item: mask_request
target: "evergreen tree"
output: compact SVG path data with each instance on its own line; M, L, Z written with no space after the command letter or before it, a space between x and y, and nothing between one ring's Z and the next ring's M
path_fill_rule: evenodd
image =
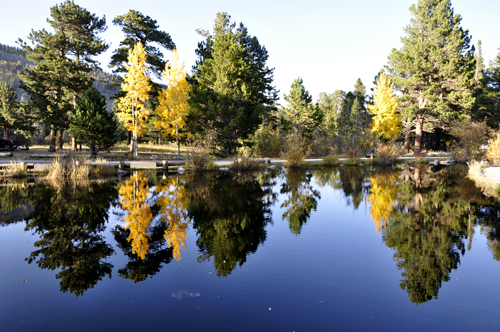
M322 127L330 134L335 134L337 129L337 125L338 115L335 102L335 95L326 93L321 91L318 98L317 107L322 119L323 119L322 123Z
M500 51L494 61L490 61L488 69L481 72L481 77L475 92L476 97L476 101L472 111L473 111L473 118L478 121L482 121L486 120L488 126L493 129L497 129L500 122Z
M76 105L76 98L92 85L92 80L88 72L98 64L91 58L106 50L108 46L96 35L106 30L105 19L98 18L95 14L91 14L85 9L68 0L64 3L51 8L51 19L47 20L55 32L50 33L44 29L39 31L32 31L27 38L32 42L33 48L21 40L17 41L27 53L27 58L37 64L20 75L23 82L21 86L30 96L32 110L38 120L49 124L51 129L49 151L55 151L56 132L58 129L62 138L63 131L69 127L68 115ZM60 149L63 143L60 139Z
M354 100L350 116L353 130L353 135L358 136L368 125L368 118L366 110L366 89L362 82L360 78L358 78L354 87L354 91L353 92L354 96Z
M224 155L235 152L241 141L247 138L249 134L253 133L266 115L275 108L275 102L278 98L276 90L272 85L274 69L269 69L265 64L268 57L267 50L259 44L258 39L249 35L246 28L241 23L238 29L234 30L235 24L229 22L230 16L225 13L218 13L215 23L213 35L206 31L198 31L207 39L198 44L197 54L199 59L193 69L194 75L191 80L192 85L190 91L190 110L188 118L190 132L205 132L211 130L215 132L220 154Z
M482 53L482 45L481 40L478 40L477 49L477 51L475 55L476 65L476 69L475 73L474 78L476 82L476 86L477 84L478 86L483 78L483 73L485 69L484 61Z
M176 46L168 33L160 30L157 21L148 16L144 16L141 12L130 10L126 14L118 16L113 20L113 24L120 27L125 35L125 39L120 42L120 46L114 51L109 65L113 70L114 73L127 73L126 66L129 50L133 49L138 42L142 44L145 50L146 56L146 62L148 65L147 74L155 75L157 78L161 78L161 74L167 63L160 49L154 46L155 43L168 50L172 51Z
M116 142L116 133L118 129L118 122L113 113L107 112L107 104L105 99L96 89L89 88L77 102L77 106L70 117L70 132L79 140L90 147L91 155L97 155L98 151L106 150L113 146Z
M289 95L284 94L284 98L288 103L288 107L283 109L286 123L294 129L295 135L295 144L299 144L299 136L305 132L311 132L319 122L319 113L317 107L312 102L312 97L303 85L303 80L299 77L292 83Z
M4 138L8 140L8 134L10 129L16 129L16 131L26 134L33 133L34 129L32 119L27 111L26 104L17 101L17 96L14 88L5 82L0 82L0 125L4 130Z
M475 67L474 54L474 47L470 45L470 37L467 30L464 31L460 25L461 15L455 15L450 0L420 0L416 6L412 5L410 9L413 15L410 25L405 28L406 36L402 38L403 47L399 50L394 49L390 56L390 68L394 77L395 86L404 94L406 99L402 100L402 110L403 120L414 122L416 126L415 153L420 153L424 124L438 126L443 126L450 120L462 116L465 109L470 109L474 101L472 94Z

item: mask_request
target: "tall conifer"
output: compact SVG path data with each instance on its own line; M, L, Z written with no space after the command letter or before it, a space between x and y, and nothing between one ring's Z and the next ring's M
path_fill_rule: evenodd
M449 0L419 0L418 4L410 7L413 17L409 25L405 29L406 36L401 38L403 46L400 50L394 49L389 58L390 69L394 77L395 86L402 92L406 99L402 99L402 110L403 120L413 122L416 127L415 152L420 154L423 130L426 124L437 126L445 125L449 121L464 114L465 110L470 109L474 101L472 94L474 82L475 63L474 58L474 47L469 44L471 38L466 30L460 26L461 16L455 14Z

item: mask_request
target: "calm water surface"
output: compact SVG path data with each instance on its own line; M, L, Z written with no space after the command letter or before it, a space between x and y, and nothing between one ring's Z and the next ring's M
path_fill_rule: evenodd
M49 184L20 183L0 186L0 331L7 331L172 330L179 331L402 331L497 331L500 318L500 204L482 194L466 177L465 170L459 167L438 168L418 167L406 164L394 169L354 167L234 174L212 173L195 177L159 177L153 173L136 173L127 179L94 183L82 188L62 188Z

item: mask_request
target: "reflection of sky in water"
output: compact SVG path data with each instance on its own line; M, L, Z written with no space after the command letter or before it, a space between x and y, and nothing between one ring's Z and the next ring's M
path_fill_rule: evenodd
M185 291L180 291L176 293L172 293L172 298L176 298L180 300L181 299L184 297L192 297L190 298L199 297L200 295L200 293L193 293Z

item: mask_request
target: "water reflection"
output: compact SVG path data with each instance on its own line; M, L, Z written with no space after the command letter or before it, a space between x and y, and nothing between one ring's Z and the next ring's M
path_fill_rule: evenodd
M185 242L187 235L188 221L186 217L186 210L184 194L184 190L178 178L167 178L159 180L155 185L145 172L136 172L119 190L121 197L120 201L126 213L124 217L125 226L118 225L112 230L119 247L129 259L125 267L118 270L119 275L123 278L130 279L137 283L159 272L163 264L168 264L173 258L181 260L180 247L185 248Z
M154 275L173 260L181 260L182 250L195 250L186 246L188 230L192 227L196 232L199 263L211 261L219 277L227 277L267 240L266 227L272 223L272 209L279 192L283 194L282 215L292 233L298 235L312 218L321 197L318 187L329 186L343 194L346 204L358 209L364 199L370 205L369 214L385 245L394 251L395 266L401 273L400 287L406 292L412 304L420 304L438 298L440 287L448 281L453 270L458 268L465 252L472 249L475 228L485 235L493 259L500 261L500 203L485 196L464 175L464 170L459 167L430 167L405 164L396 169L370 169L363 167L340 167L336 169L288 170L267 174L263 173L251 174L209 173L198 176L155 178L148 173L138 172L122 183L112 182L92 183L82 188L56 188L49 185L28 185L24 183L8 187L0 187L0 204L13 221L26 220L26 228L38 236L34 251L25 259L29 263L36 263L41 269L56 270L62 292L69 292L79 296L106 277L110 278L114 265L107 260L120 249L129 261L117 267L119 277L141 282ZM112 205L124 214L119 217L124 223L114 227L112 233L119 249L114 248L105 241L104 232ZM11 221L3 219L3 226Z
M473 228L471 224L475 222L474 212L484 199L481 193L472 182L463 176L463 171L456 167L451 167L431 169L418 166L413 166L406 164L402 169L399 178L397 201L393 201L394 209L387 217L391 220L383 229L383 239L387 246L395 251L394 258L403 278L399 286L408 292L410 301L416 305L433 299L437 299L439 290L443 282L449 281L451 271L460 265L460 257L465 254L467 243L473 234Z
M258 179L252 174L244 174L237 175L213 173L209 173L191 177L187 181L185 187L188 205L188 214L198 235L197 243L200 253L197 261L202 262L212 260L218 276L227 277L238 266L243 265L250 253L255 253L259 245L266 240L266 225L271 222L271 211L270 207L274 202L277 194L272 191L275 182L271 175L262 175Z
M60 281L61 292L71 292L77 296L81 295L104 277L110 277L113 265L106 260L114 253L113 248L105 242L102 233L108 220L108 211L110 204L117 199L117 192L114 183L94 183L84 188L64 188L60 191L49 185L38 186L29 191L29 199L34 208L26 223L26 231L31 230L41 238L33 244L39 248L32 252L26 260L30 264L34 262L42 269L47 269L51 270L60 269L56 276Z
M300 234L302 227L310 217L312 211L316 210L318 200L321 198L319 191L314 189L311 183L312 174L305 169L299 168L288 168L285 172L285 178L280 191L283 194L287 194L287 197L281 206L285 211L282 216L282 219L288 221L291 232L296 235Z
M390 216L395 205L399 190L399 187L397 173L388 169L384 169L379 172L370 175L371 189L367 202L371 203L370 210L371 219L375 226L377 232L381 231L383 226L390 221Z

